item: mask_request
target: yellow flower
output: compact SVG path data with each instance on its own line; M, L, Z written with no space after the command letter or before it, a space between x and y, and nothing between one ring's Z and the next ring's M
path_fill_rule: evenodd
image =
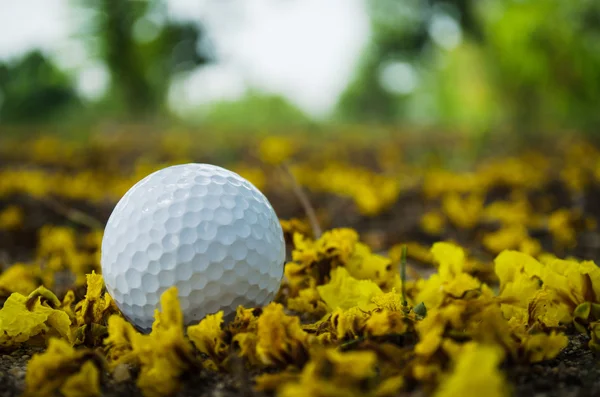
M483 209L483 197L476 194L472 194L462 197L457 193L450 193L445 195L442 202L442 207L446 215L455 226L465 229L471 229L479 222Z
M54 396L59 392L66 397L100 396L100 376L102 368L98 368L98 362L103 362L95 358L94 353L87 349L79 350L74 349L69 343L58 339L50 339L47 350L43 353L34 355L28 364L25 381L26 387L25 396Z
M16 206L8 206L0 212L0 229L8 229L6 230L15 229L21 227L23 223L24 216L23 212L21 208Z
M40 238L38 246L38 257L45 257L55 255L67 255L72 252L76 251L76 246L75 231L71 228L55 226L44 226L40 232Z
M502 292L506 287L510 283L517 281L522 275L530 279L538 279L542 277L543 267L536 259L529 255L515 251L504 251L494 259L496 274L500 282L500 291Z
M568 344L568 338L563 334L559 334L552 332L551 334L539 333L526 337L522 344L524 351L525 359L529 362L533 363L551 359L556 357Z
M221 327L223 320L223 311L216 312L218 313L208 315L203 319L197 325L189 326L187 332L189 338L199 351L209 356L212 361L210 365L216 368L220 366L227 357L228 353L228 346L224 340L224 333Z
M295 316L288 316L284 314L283 306L277 303L272 303L265 307L258 320L256 354L263 364L269 366L281 366L285 367L289 364L298 366L302 366L308 359L308 351L309 335L301 329L299 318Z
M236 311L236 318L224 328L223 325L223 311L207 316L201 320L199 324L188 327L187 334L197 350L207 355L210 359L204 362L205 367L213 370L228 369L230 359L232 351L237 351L239 355L247 358L250 363L254 365L262 365L256 353L256 347L258 324L258 317L263 309L246 309L239 305ZM231 339L231 346L226 340Z
M503 354L501 350L494 346L480 345L482 344L471 342L462 346L460 353L455 357L452 372L442 380L434 396L437 397L448 397L472 395L476 396L499 397L509 396L509 392L505 378L498 367L503 358Z
M460 273L457 277L446 283L443 287L443 293L450 297L455 298L463 298L469 293L473 293L475 296L482 292L491 295L490 290L479 280L470 275L465 273Z
M257 347L257 335L254 333L246 332L242 332L237 334L233 336L232 341L233 346L237 349L239 356L247 358L248 363L252 366L259 367L263 366L260 358L257 354L256 345Z
M285 269L285 274L291 290L290 293L291 297L297 296L299 290L310 286L312 278L316 284L322 284L328 279L330 270L336 267L347 263L354 251L358 238L357 232L351 229L334 229L324 233L319 239L315 241L297 233L293 236L294 248L292 252L292 258L294 262L286 264Z
M573 309L580 304L586 302L597 302L600 298L600 269L594 262L588 261L578 262L574 260L566 260L554 259L547 261L542 278L545 284L550 288L556 290L563 300Z
M392 266L390 259L373 253L369 247L359 242L357 232L351 229L334 229L324 233L318 240L314 241L298 233L294 234L294 249L292 253L293 262L286 264L285 271L289 289L288 307L299 312L310 313L316 316L323 315L327 306L330 312L337 307L348 308L358 304L357 298L364 304L369 304L372 296L380 293L382 288L387 291L393 288L401 289L401 283L397 266ZM340 288L351 292L356 284L362 287L347 296ZM335 302L343 298L346 302ZM336 270L340 267L345 267L341 270Z
M267 164L278 165L290 158L294 154L295 150L294 146L290 139L278 136L267 136L259 143L258 152L260 159Z
M402 298L401 294L396 291L396 289L392 289L390 292L384 293L380 295L374 296L371 300L374 305L380 310L400 311L403 309Z
M465 254L463 249L455 244L443 242L440 242L433 245L431 252L435 260L438 264L438 273L432 275L426 280L421 279L417 281L416 287L417 291L416 302L423 302L428 310L435 308L442 304L446 296L453 298L463 298L465 294L471 291L477 294L481 292L491 294L488 289L482 287L482 282L470 275L463 272L466 263Z
M76 338L75 343L84 343L87 345L95 345L100 343L101 339L105 337L107 319L114 313L118 312L117 308L109 294L103 293L104 285L102 276L93 272L90 274L86 275L87 283L87 292L85 298L77 303L74 311L75 323L78 327L75 334Z
M324 285L317 287L319 294L330 310L340 309L345 310L357 306L366 310L372 306L372 301L373 297L383 294L380 288L374 282L367 280L358 280L350 276L348 271L344 267L339 267L331 271L331 281Z
M100 372L95 364L91 361L86 361L81 367L80 371L66 379L60 390L61 394L66 397L87 397L100 395L100 389L98 386L100 382Z
M180 331L176 327L163 330L159 335L151 337L152 341L145 341L144 346L134 349L139 352L140 372L136 384L142 391L146 397L171 395L181 388L180 376L191 369L199 370L193 358L191 347Z
M504 250L509 250L518 249L529 255L536 255L541 251L541 247L538 241L529 236L527 229L524 225L518 224L503 227L497 231L485 234L482 241L484 246L490 251L494 253L499 253Z
M498 200L493 202L485 207L483 218L489 221L498 221L503 225L526 225L532 213L531 205L524 194L514 194L511 200L506 201Z
M467 296L461 299L450 300L438 308L428 311L427 315L423 320L416 323L415 328L419 337L419 342L415 347L415 352L418 357L418 363L428 368L432 365L444 365L437 354L440 350L449 355L454 350L447 350L453 347L451 343L454 339L459 340L473 340L481 343L500 346L508 353L515 357L519 345L511 331L509 324L503 317L500 309L498 300L489 293L484 293L473 297ZM436 371L423 371L423 376L435 376Z
M536 322L546 327L556 327L571 320L572 314L578 306L586 302L596 302L600 287L600 269L592 262L579 262L571 260L561 260L554 257L544 256L542 262L522 253L511 251L505 251L496 258L495 263L496 273L500 281L500 296L512 299L502 305L505 318L517 317L529 327L533 326Z
M50 135L42 136L30 142L29 146L31 159L42 164L56 164L71 157L73 153L73 143L69 142L65 142L57 137Z
M111 314L117 311L112 299L109 294L103 293L104 285L102 276L92 271L92 273L86 275L87 283L87 292L85 298L77 304L76 309L77 321L79 325L93 322L98 323L104 323L106 318Z
M374 336L380 336L392 334L403 334L410 330L412 323L403 312L384 310L377 312L373 312L366 321L365 327L367 334Z
M425 175L423 185L423 190L427 198L435 198L447 193L457 193L478 192L486 188L487 181L482 180L481 176L474 173L453 173L449 171L439 169L428 171Z
M109 319L109 337L104 341L109 351L109 356L116 360L110 365L114 369L118 363L131 363L139 366L140 372L136 383L146 397L170 395L178 391L181 386L179 379L186 371L199 370L199 365L193 355L192 344L184 337L183 328L183 318L179 304L176 287L171 287L161 295L160 304L163 311L156 311L152 332L148 335L143 335L137 332L127 323L119 317L113 316Z
M292 172L300 184L314 191L331 193L352 199L361 213L368 216L373 216L392 205L396 201L400 191L400 182L394 175L387 175L376 173L368 169L347 164L328 161L325 166L313 167L306 165L292 166Z
M115 366L121 363L130 363L135 361L135 354L133 351L133 341L137 336L137 332L132 325L132 324L119 315L112 315L108 320L108 337L104 339L104 344L106 347L107 358L109 359L111 367L114 369Z
M367 320L370 316L370 312L365 311L356 306L346 310L338 309L331 314L329 321L334 334L337 340L341 340L354 339L362 335Z
M435 260L439 265L438 271L441 279L444 281L450 280L463 272L463 269L465 261L465 255L464 250L460 247L450 243L440 242L434 244L431 249L431 252Z
M556 328L569 322L572 316L572 312L568 306L562 302L556 290L551 289L544 285L540 290L537 290L529 302L527 309L528 325L533 326L535 321L541 324L543 329Z
M251 308L247 309L242 306L238 306L236 310L236 315L234 319L228 326L228 331L235 335L240 333L249 332L256 332L258 325L258 318L262 312L262 308Z
M276 377L282 381L276 386L278 396L289 397L313 396L318 397L351 397L355 396L380 397L396 395L403 384L403 379L399 377L391 377L381 380L376 371L376 355L371 351L365 351L341 353L333 349L328 349L323 351L318 351L315 357L308 362L299 376Z
M54 309L47 304L42 302L40 296L33 292L29 298L18 293L13 293L6 301L0 312L0 344L12 345L22 343L39 334L48 333L57 335L69 340L71 336L70 329L70 320L68 314L61 310Z
M162 294L160 299L161 311L156 310L152 331L150 335L134 338L134 350L137 350L141 369L137 384L146 396L160 396L172 394L180 388L179 377L186 371L194 367L196 362L193 358L192 347L188 340L184 338L183 327L183 317L177 296L178 292L176 287L171 287ZM141 343L142 338L146 339Z
M310 314L317 318L320 318L326 314L329 310L326 304L322 299L316 287L310 285L310 287L300 290L298 296L289 298L287 302L287 308L293 311Z
M17 263L7 268L7 269L0 273L0 292L3 296L5 293L9 294L13 292L17 292L24 295L28 295L39 286L41 273L39 265L28 265Z
M442 214L436 211L429 211L422 215L420 222L421 229L427 233L433 235L438 235L442 232L445 225L445 220Z
M352 253L345 266L351 276L357 279L364 280L370 280L374 282L382 289L387 290L394 288L401 289L401 283L398 271L397 266L393 266L390 259L373 253L369 247L363 243L357 242Z
M550 214L548 221L548 228L554 238L558 243L568 247L573 247L576 243L576 230L573 228L572 223L574 216L568 209L560 209Z

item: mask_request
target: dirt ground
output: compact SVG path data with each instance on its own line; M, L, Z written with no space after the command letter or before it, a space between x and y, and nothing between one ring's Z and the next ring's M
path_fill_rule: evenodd
M329 215L321 226L325 229L337 227L351 227L357 230L365 241L383 251L399 241L417 241L426 245L442 239L452 240L472 249L483 261L491 261L493 256L480 250L479 246L470 243L477 237L463 230L449 228L445 235L432 237L420 230L419 221L426 208L419 191L405 191L393 206L378 216L370 217L361 216L351 209L352 204L349 200L314 194L310 197L316 207ZM600 396L600 359L586 346L590 338L573 330L568 330L569 344L555 359L532 365L517 365L505 364L504 371L516 397L559 397ZM44 224L67 224L71 222L61 208L79 211L92 217L102 223L106 222L112 209L113 203L94 205L84 202L66 202L60 208L27 196L14 196L7 200L0 197L0 209L3 205L18 203L27 215L21 231L8 233L0 231L0 264L31 260L37 243L37 232ZM241 367L229 375L200 372L194 377L181 379L183 388L178 395L182 397L211 396L219 397L240 396L263 396L252 389L254 373L250 373ZM0 397L17 396L23 394L27 361L42 349L36 347L24 346L15 351L0 352ZM111 397L142 396L136 387L134 369L124 366L116 372L118 376L104 374L106 382L102 382L103 395ZM596 230L579 233L577 246L573 251L564 253L596 261L600 260L600 233ZM305 211L298 201L287 196L277 196L281 192L273 191L270 197L278 214L285 219L304 216ZM576 205L586 213L600 218L600 188L593 185L583 192ZM558 206L573 207L572 198L565 191L564 185L547 186L548 193L554 197ZM546 232L540 231L536 236L544 247L551 250L552 242ZM418 388L402 392L397 395L420 397L425 395L424 391ZM488 200L507 196L507 192L501 190L490 192ZM58 296L69 287L69 279L54 289ZM486 225L480 231L488 228L493 229L495 225Z
M588 337L571 330L569 334L569 346L555 359L537 364L515 366L505 365L506 376L512 386L515 397L577 397L600 395L600 359L587 347ZM201 397L266 396L252 389L253 374L243 369L233 374L198 373L196 377L182 379L183 389L176 395L180 397ZM425 238L417 230L418 217L414 216L420 205L415 198L405 197L391 211L397 215L392 218L385 216L366 219L358 217L348 218L344 222L356 222L354 227L376 238L383 239L392 234L410 235L416 238ZM16 351L0 354L0 397L20 396L23 392L27 361L36 353L41 352L41 348L24 346ZM133 369L125 367L119 373L119 380L115 379L107 373L102 392L106 397L143 396L135 385ZM10 250L11 257L27 257L26 251L32 251L36 239L15 237L20 240L18 251ZM50 211L40 209L39 218L45 222L58 221L61 216ZM80 209L90 211L101 219L108 216L110 208L96 208L95 213L84 205ZM399 396L420 397L424 395L422 389L401 392ZM37 206L35 202L30 202L31 210L35 211ZM288 209L292 213L301 211L301 208ZM387 230L389 233L379 234L380 230ZM588 253L597 254L596 249Z
M506 367L508 379L512 382L515 397L583 397L600 395L600 361L587 347L587 337L575 334L570 337L570 344L556 359L531 366ZM195 378L182 380L184 386L177 397L232 397L236 396L253 397L265 396L265 394L253 391L251 387L251 374L242 371L231 375L219 375L200 373ZM24 389L24 381L27 360L40 349L25 347L9 354L0 355L0 397L20 396ZM128 370L124 369L121 375L124 379L119 381L110 378L103 389L103 395L109 397L141 396ZM409 392L403 392L398 396L415 397L423 396L419 389Z

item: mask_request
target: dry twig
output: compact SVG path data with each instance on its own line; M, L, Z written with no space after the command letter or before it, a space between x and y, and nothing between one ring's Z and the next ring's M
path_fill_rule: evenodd
M72 222L93 229L104 229L104 224L100 221L90 215L83 212L79 210L74 208L70 208L59 202L51 198L45 198L40 201L54 211L59 214L63 216Z
M296 195L302 206L311 225L311 226L315 240L320 237L322 233L322 230L318 222L317 218L316 213L307 196L302 188L297 181L286 162L281 165L282 170L287 174L291 182L293 192Z

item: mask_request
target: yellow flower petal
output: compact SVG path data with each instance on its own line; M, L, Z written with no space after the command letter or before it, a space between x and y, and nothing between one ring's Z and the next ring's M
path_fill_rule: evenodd
M377 284L368 280L358 280L350 276L349 272L344 267L339 267L331 271L331 279L329 283L322 286L318 286L317 289L321 297L331 310L340 309L346 310L356 306L366 309L370 306L373 298L383 293Z

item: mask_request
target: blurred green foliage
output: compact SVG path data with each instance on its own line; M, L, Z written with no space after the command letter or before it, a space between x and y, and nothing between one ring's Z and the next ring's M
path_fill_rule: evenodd
M292 104L285 98L279 95L267 94L254 91L250 91L245 96L238 100L234 101L222 101L212 104L202 118L203 122L210 125L247 128L254 129L264 127L283 127L292 125L299 126L310 124L310 118L297 107Z
M600 101L600 2L592 0L572 0L567 2L558 0L522 1L505 1L500 4L487 0L478 5L478 11L485 31L486 45L483 50L502 100L501 104L514 124L532 128L539 128L569 125L592 130L599 127L600 119L598 105Z
M372 23L372 41L364 55L354 78L340 99L337 113L339 118L360 121L417 122L462 128L476 133L503 126L526 134L545 129L575 128L595 132L600 126L600 113L596 110L600 99L600 2L592 0L473 0L419 1L369 0ZM414 67L418 81L416 88L406 93L392 93L381 81L382 68L391 61L403 62ZM439 17L454 19L460 27L461 40L455 48L446 48L435 40L432 26Z
M200 51L199 43L204 33L199 24L172 21L166 18L166 2L157 0L139 1L105 0L75 0L76 6L85 10L88 17L82 25L80 34L88 44L99 59L105 62L110 72L111 80L110 89L107 95L113 105L113 110L121 110L120 114L136 117L155 117L166 111L165 102L172 78L177 74L186 72L210 61L208 55Z
M596 0L366 0L371 21L371 40L359 61L355 73L339 100L331 119L344 123L369 123L423 125L450 128L481 135L499 128L518 132L527 137L534 132L572 128L592 132L600 131L600 113L597 109L600 99L600 3ZM165 101L174 78L214 61L201 44L207 37L201 23L185 23L169 20L165 0L132 1L112 0L72 0L73 6L84 11L79 34L92 54L109 68L110 86L104 98L83 111L69 75L61 71L41 53L33 52L14 62L0 66L0 122L65 120L71 115L91 114L98 119L120 117L173 119ZM193 121L216 125L254 127L310 123L309 117L283 97L253 91L236 101L218 102L192 117Z
M474 37L479 37L480 33L469 0L442 1L434 0L429 1L411 0L400 1L392 0L367 0L371 21L371 42L358 66L356 75L340 99L337 112L339 118L356 121L380 121L389 122L409 118L412 99L412 95L394 93L380 80L384 67L390 62L401 62L411 65L425 75L436 59L438 53L429 31L430 21L439 14L446 15L461 20L462 29L472 33ZM430 114L426 118L430 120L435 116Z
M0 120L8 122L35 122L46 121L53 117L57 117L69 110L79 107L79 100L68 76L57 68L44 54L38 51L34 51L26 54L21 58L6 64L0 64Z

